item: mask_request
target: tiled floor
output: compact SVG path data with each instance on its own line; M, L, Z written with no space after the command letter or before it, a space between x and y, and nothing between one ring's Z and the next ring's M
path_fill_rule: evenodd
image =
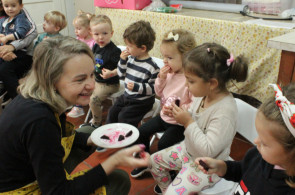
M138 179L134 179L130 177L131 182L132 184L131 189L129 195L150 195L154 194L153 189L155 184L153 179L150 173L146 173ZM105 152L101 153L95 152L91 155L85 160L79 164L73 172L79 171L80 170L89 169L103 161L109 156L117 150L115 149L110 149ZM233 159L238 160L242 159L245 152L253 145L239 135L236 135L231 148L231 155L230 155ZM75 124L76 128L83 122L86 115L75 119L68 117L68 120ZM104 122L107 114L107 111L111 103L110 101L106 101L104 106L103 119ZM156 151L157 139L151 148L151 152ZM132 169L123 167L121 168L128 173L130 173ZM85 108L85 113L87 113L88 108Z

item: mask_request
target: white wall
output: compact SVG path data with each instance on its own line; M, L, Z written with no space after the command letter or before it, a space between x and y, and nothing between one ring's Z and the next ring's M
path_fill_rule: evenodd
M74 0L75 4L75 12L77 13L78 10L81 10L85 12L93 13L93 14L95 13L94 0Z

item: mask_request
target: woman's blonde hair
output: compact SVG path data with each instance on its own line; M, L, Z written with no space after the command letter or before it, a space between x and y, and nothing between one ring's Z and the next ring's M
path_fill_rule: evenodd
M60 31L66 27L67 26L67 22L65 16L61 12L57 11L51 11L47 12L44 16L44 18L46 21L50 21L55 26L60 28Z
M269 98L260 106L259 111L265 116L267 120L274 122L280 125L283 128L277 129L279 128L269 129L271 133L276 140L282 145L289 157L288 166L287 164L286 171L287 175L290 176L286 181L290 187L295 188L295 161L294 163L295 157L295 138L288 129L283 119L281 114L280 109L277 105L274 96L273 96ZM282 92L283 94L290 102L295 103L295 83L292 83L287 86L283 87L282 88Z
M162 40L162 44L165 43L173 43L177 46L176 47L181 54L183 54L187 52L196 47L196 42L193 33L190 32L186 30L180 29L176 29L166 32Z
M73 23L74 24L76 22L80 23L78 24L85 27L89 27L90 25L90 20L96 15L84 12L81 10L79 10L76 17L74 18Z
M57 36L43 41L36 47L34 52L32 68L19 87L20 94L27 98L32 98L47 103L53 110L55 112L61 113L65 111L68 106L66 102L63 97L59 95L58 91L56 91L55 86L61 77L63 73L63 67L66 62L77 55L81 54L85 54L94 59L93 54L91 50L88 45L74 38L66 36Z

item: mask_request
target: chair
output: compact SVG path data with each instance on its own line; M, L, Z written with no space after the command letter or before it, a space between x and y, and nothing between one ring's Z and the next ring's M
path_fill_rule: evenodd
M256 108L245 102L237 98L235 98L236 103L238 108L237 127L237 132L239 133L252 143L254 142L254 140L257 136L257 134L255 126L255 119L257 111L257 108ZM212 188L209 188L200 192L199 195L224 195L233 194L231 193L236 187L237 183L223 179L220 180L220 181L215 184Z
M150 117L154 117L159 113L161 109L160 100L156 98L155 97L155 101L151 110L147 113L146 113L141 121L141 126L144 122L144 120Z

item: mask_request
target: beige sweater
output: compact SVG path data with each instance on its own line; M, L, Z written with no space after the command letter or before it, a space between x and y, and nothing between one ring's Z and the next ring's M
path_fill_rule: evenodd
M205 157L205 156L224 160L228 159L230 152L230 148L234 137L236 132L236 123L238 111L237 108L236 103L232 95L230 94L218 102L205 109L203 112L197 114L196 112L200 105L202 98L193 98L193 101L189 110L195 122L191 123L185 130L184 134L186 139L180 143L182 148L186 149L187 153L191 155L194 160L197 157Z

